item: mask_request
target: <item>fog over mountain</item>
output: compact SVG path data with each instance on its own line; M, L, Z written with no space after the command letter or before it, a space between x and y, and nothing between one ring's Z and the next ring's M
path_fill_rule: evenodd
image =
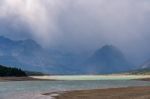
M56 0L0 0L0 35L10 38L14 40L20 40L31 39L37 42L40 46L46 50L53 48L59 50L67 52L76 53L80 54L81 53L92 53L103 46L109 44L113 45L117 47L126 55L129 60L137 65L141 64L150 58L150 49L149 45L150 39L150 27L149 29L150 21L150 1L148 0L87 0L62 0L64 1Z
M33 71L37 71L54 74L70 74L76 72L81 73L87 69L79 71L76 69L80 69L80 67L78 64L82 61L82 57L80 55L78 56L74 54L70 53L55 49L51 49L47 50L44 49L38 44L34 41L30 39L22 40L12 40L2 36L0 36L0 64L3 65L14 67L21 68L25 70Z
M47 50L44 49L38 44L34 41L30 39L22 40L12 40L2 36L0 36L0 64L24 69L25 70L31 70L49 73L52 74L95 74L108 73L112 73L124 71L133 69L134 67L127 60L125 56L119 49L114 46L110 45L106 45L103 47L95 51L94 54L90 55L90 53L86 53L89 55L79 54L75 54L63 51L64 50L59 50L55 49Z
M119 49L114 46L110 45L106 45L104 46L100 49L98 49L98 50L94 52L94 54L87 59L83 65L85 66L87 70L85 71L92 73L106 73L121 72L130 70L135 68L135 67L131 65L134 65L129 62L128 61L125 56Z

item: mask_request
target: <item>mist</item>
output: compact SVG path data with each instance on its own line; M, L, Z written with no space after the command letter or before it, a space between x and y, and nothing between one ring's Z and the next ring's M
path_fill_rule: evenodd
M22 39L29 38L34 40L42 46L47 49L52 48L56 48L74 52L94 51L99 48L106 44L117 46L119 48L131 59L142 63L143 62L150 58L149 53L150 55L150 49L149 45L150 39L150 29L149 27L150 23L150 1L148 0L88 0L72 0L74 1L66 0L61 1L59 0L0 0L0 35L3 35L13 39Z

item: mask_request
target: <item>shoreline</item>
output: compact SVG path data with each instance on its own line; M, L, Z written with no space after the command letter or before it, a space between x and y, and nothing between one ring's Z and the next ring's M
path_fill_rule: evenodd
M52 76L31 76L31 77L36 79L40 79L43 80L41 79L53 80L60 81L58 80L63 81L79 81L94 80L143 80L147 81L145 80L150 80L150 75L125 75L113 74L111 75L58 75L54 76L56 75Z
M100 89L84 90L76 90L60 92L46 93L45 93L41 95L49 96L55 99L150 99L150 86L139 86L135 87L129 87L113 88ZM146 81L150 81L150 75L100 75L100 77L108 77L107 79L107 80L111 80L113 79L108 79L110 77L115 77L115 79L113 80L120 80L120 76L121 77L125 80L133 80ZM126 79L123 78L126 77L130 77ZM84 78L84 76L79 76L82 77ZM131 78L134 77L136 78ZM103 80L105 80L104 78ZM98 75L97 76L98 78ZM118 78L119 76L119 79Z
M3 81L84 81L88 80L86 81L95 80L137 80L146 81L150 81L150 75L58 75L54 76L35 76L19 77L0 77L0 82Z
M35 78L29 77L0 77L0 82L4 82L15 81L52 81L54 80L42 79Z
M141 86L139 87L130 87L118 88L114 88L100 89L84 90L67 91L61 92L45 93L41 95L49 96L55 99L150 99L150 86L146 87L145 86Z

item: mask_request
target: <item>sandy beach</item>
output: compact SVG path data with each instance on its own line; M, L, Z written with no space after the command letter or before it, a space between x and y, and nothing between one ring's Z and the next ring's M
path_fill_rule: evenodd
M127 88L119 88L103 89L90 90L76 91L72 91L68 92L60 93L60 95L55 97L57 99L150 99L150 87L129 87ZM46 95L50 95L49 93L45 93L47 94L43 94Z
M150 79L150 75L123 75L117 74L113 74L111 75L56 75L52 76L54 75L50 76L32 76L30 77L35 79L39 79L43 80L41 79L54 80L59 80L72 81L76 81L81 80L79 81L84 80L139 80L143 79L143 80L145 79L146 80Z

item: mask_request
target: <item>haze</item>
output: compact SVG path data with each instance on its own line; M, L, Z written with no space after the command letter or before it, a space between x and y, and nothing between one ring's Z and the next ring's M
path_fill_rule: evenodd
M149 44L150 40L150 27L149 29L150 23L150 0L62 0L64 1L58 0L0 0L0 35L8 37L12 39L24 39L29 38L34 40L46 49L55 48L75 53L79 53L87 51L93 51L97 49L106 44L114 45L121 49L127 56L136 63L141 63L145 61L150 58L149 56L150 50Z

